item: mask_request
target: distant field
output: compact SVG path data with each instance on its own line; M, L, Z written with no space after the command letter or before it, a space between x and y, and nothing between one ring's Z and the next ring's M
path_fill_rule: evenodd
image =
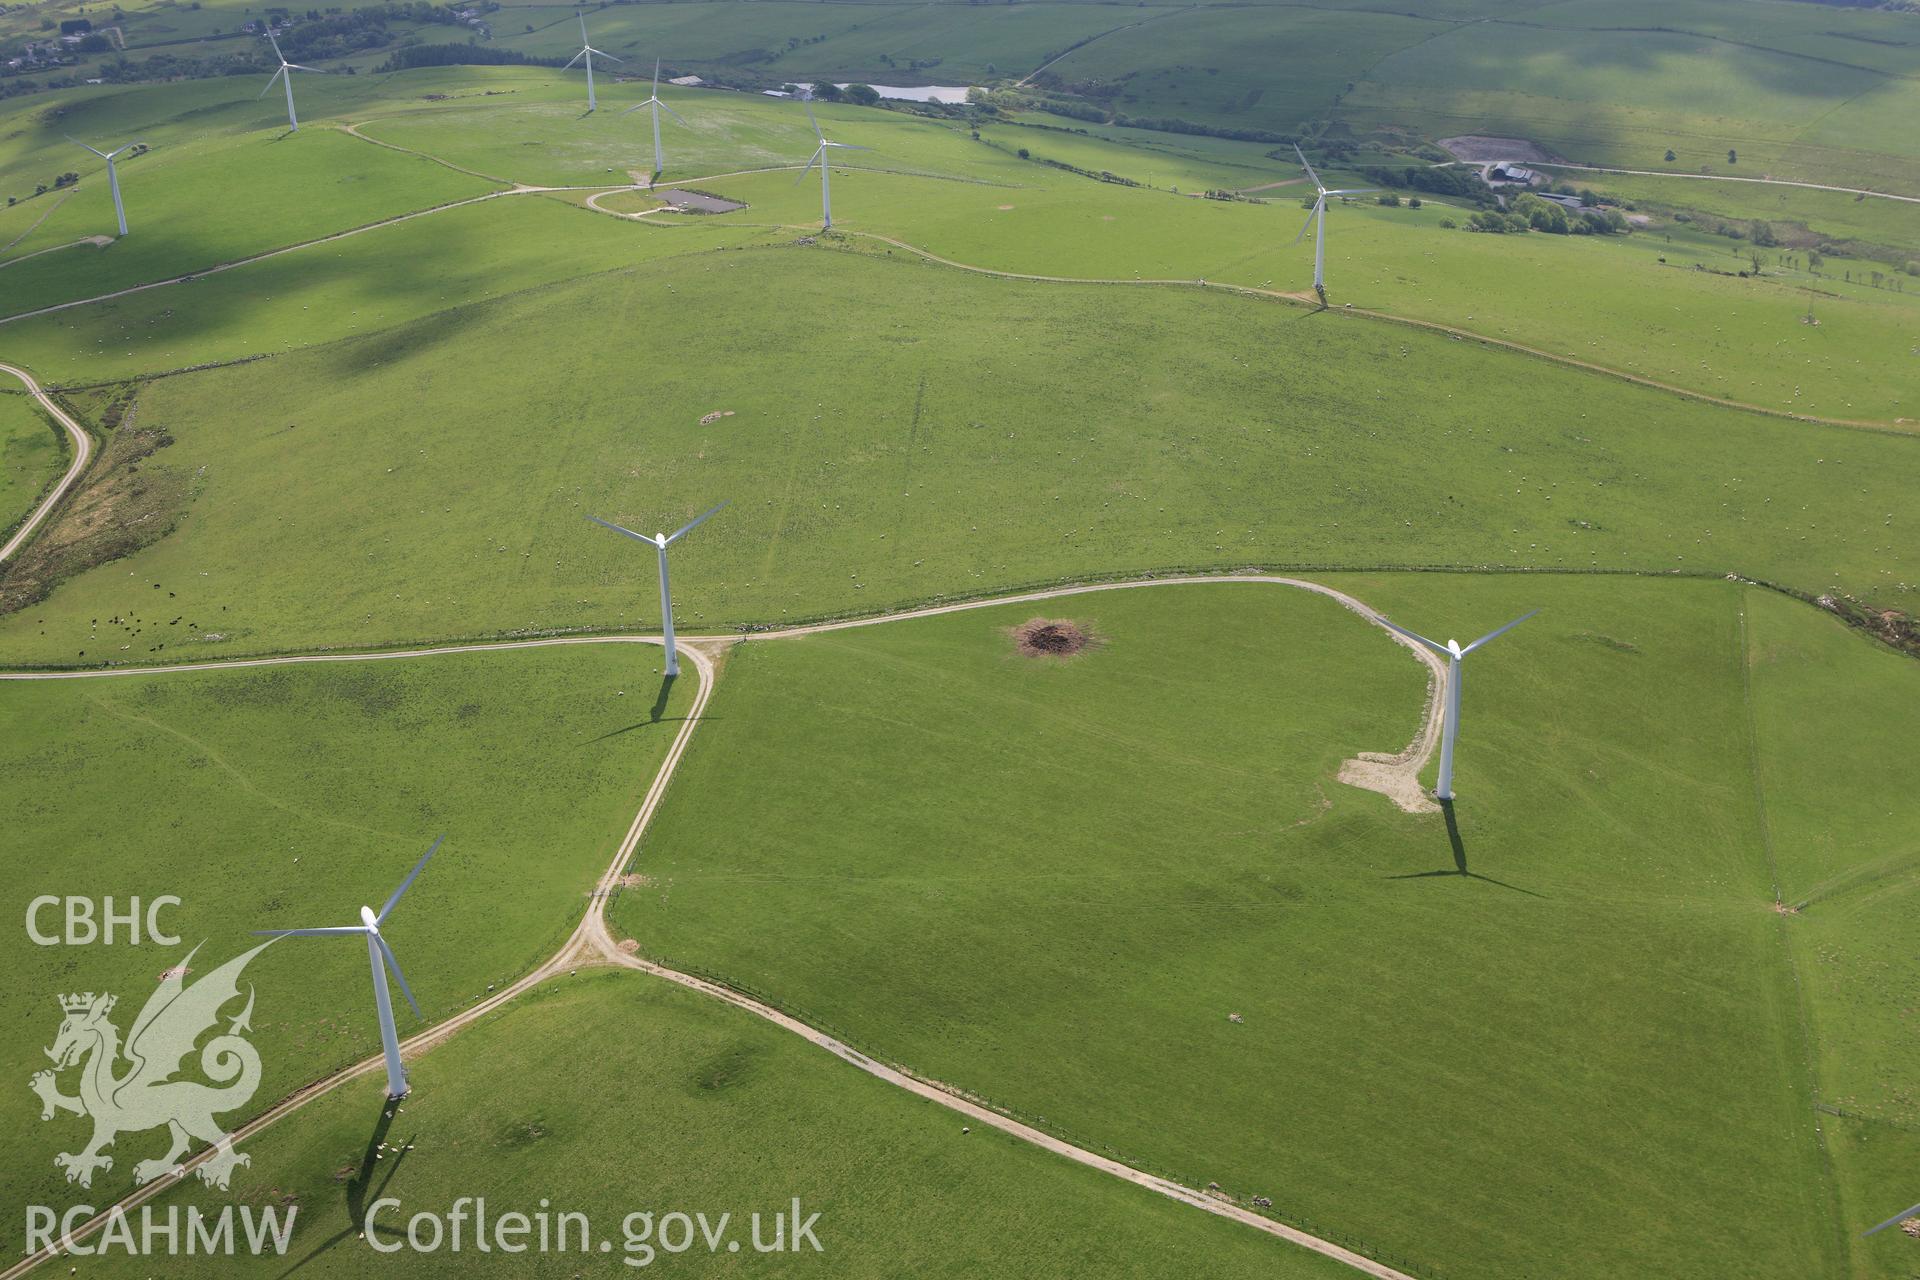
M1792 3L1689 0L1676 5L1634 0L1624 5L1563 4L1460 27L1386 58L1370 68L1340 104L1339 118L1357 125L1390 124L1415 128L1433 137L1468 133L1520 136L1545 144L1575 161L1658 168L1666 149L1676 150L1687 170L1772 175L1858 186L1881 185L1920 195L1920 150L1897 122L1907 116L1920 61L1920 43L1907 16ZM1727 150L1738 150L1738 165L1728 164Z
M64 435L26 395L0 394L0 538L14 529L24 520L46 487L57 478L68 458L65 452ZM5 381L17 386L10 377Z
M977 1125L965 1135L962 1118L852 1070L794 1036L739 1011L639 974L598 971L554 981L424 1057L411 1069L418 1090L389 1122L381 1122L378 1088L359 1081L298 1113L248 1146L256 1163L236 1175L231 1197L189 1188L168 1193L161 1204L297 1202L300 1216L286 1258L196 1260L196 1274L241 1275L365 1276L377 1261L359 1237L367 1209L381 1195L401 1202L379 1212L383 1244L417 1211L445 1214L459 1197L484 1197L490 1213L583 1212L615 1258L679 1274L873 1277L1044 1274L1072 1278L1206 1276L1328 1280L1353 1273L1330 1260L1054 1157ZM469 1221L466 1250L401 1256L410 1275L574 1277L585 1265L577 1250L507 1255L475 1251ZM661 1250L660 1220L673 1212L730 1218L717 1254ZM754 1253L751 1216L760 1213L763 1244L774 1239L773 1215L800 1198L822 1252ZM89 1272L143 1277L150 1259L96 1260ZM652 1236L635 1220L629 1253L626 1218L652 1214Z
M1759 250L1765 275L1746 279L1755 252L1749 244L1676 227L1655 229L1623 238L1473 235L1440 227L1441 218L1463 219L1462 211L1430 205L1418 211L1361 204L1334 210L1337 229L1329 234L1328 279L1338 301L1452 325L1735 401L1830 418L1920 424L1920 362L1913 350L1920 319L1920 278L1908 292L1872 288L1863 265L1829 262L1816 275L1780 266L1781 250ZM1857 268L1859 282L1849 285L1843 272ZM1819 325L1803 322L1811 305ZM1571 299L1568 280L1583 282Z
M277 359L154 381L139 393L136 422L172 433L148 473L195 479L175 532L124 559L78 574L0 625L0 642L17 661L64 663L161 657L89 644L89 619L122 613L155 580L207 615L226 608L220 639L169 644L165 658L555 628L655 625L650 563L587 525L584 515L669 524L726 497L736 505L683 550L678 579L683 628L777 621L1080 575L1183 565L1432 563L1732 572L1899 603L1920 574L1902 524L1919 439L1793 423L1714 409L1423 333L1214 294L996 282L902 260L788 247L694 255L507 299ZM714 358L749 338L762 353L747 377ZM610 328L631 334L642 359L602 341ZM1389 390L1444 381L1450 390L1420 399ZM683 234L604 220L636 237ZM302 476L298 502L285 500L287 475ZM977 376L990 351L996 378Z
M1221 126L1285 131L1297 129L1329 109L1349 82L1364 78L1383 58L1447 32L1447 21L1364 9L1345 10L1257 5L1190 9L1116 33L1073 52L1049 68L1046 75L1071 85L1119 86L1115 107L1127 116L1177 118Z
M651 129L645 114L623 114L626 107L646 96L645 89L602 87L602 110L584 117L584 89L576 100L564 82L538 83L541 100L508 105L481 101L458 103L371 121L361 128L371 137L438 156L476 170L530 183L616 185L644 179L652 167ZM665 181L741 169L804 164L815 140L800 105L728 94L667 89L661 96L683 116L685 124L663 116L662 139L668 162ZM547 95L562 92L567 96L548 101Z
M265 132L120 158L120 180L131 234L102 248L84 246L9 266L0 263L1 314L10 315L214 265L429 206L482 195L494 188L486 182L316 126L290 136ZM100 160L85 156L80 189L9 253L17 257L86 236L115 234L112 202Z
M856 78L895 84L966 83L985 77L1023 75L1073 44L1169 8L1139 10L1103 4L1057 3L990 5L815 4L749 0L739 3L645 4L604 8L588 16L593 45L627 60L626 72L661 57L677 72L744 67L764 76ZM579 29L570 9L551 5L513 5L488 15L500 44L542 57L569 57L579 48Z
M1429 634L1469 637L1536 605L1542 615L1469 661L1456 852L1440 814L1413 816L1333 780L1343 755L1403 746L1422 707L1425 672L1404 650L1332 602L1280 587L1183 585L1099 593L790 640L748 641L732 655L711 712L635 865L653 883L617 902L612 920L648 954L746 985L890 1058L1181 1179L1269 1197L1283 1214L1363 1228L1369 1243L1444 1273L1490 1276L1696 1274L1792 1278L1845 1271L1803 1075L1804 1054L1753 798L1738 628L1744 592L1727 584L1383 574L1338 583ZM1100 641L1064 663L1020 658L1001 629L1035 616L1072 620ZM1885 931L1902 918L1892 903L1872 909Z
M1700 225L1712 229L1714 216L1739 225L1754 219L1767 220L1785 240L1798 240L1802 227L1821 237L1836 241L1856 241L1909 255L1920 253L1920 204L1778 185L1678 177L1652 177L1549 168L1545 169L1555 181L1594 189L1614 199L1636 201L1648 208L1688 210L1701 215ZM1655 163L1647 168L1686 174L1686 165Z
M250 929L350 924L360 904L382 902L438 834L448 843L389 923L388 933L427 1019L437 1022L544 959L571 931L597 878L611 859L693 693L686 681L662 701L657 647L611 646L61 683L0 685L0 820L8 831L5 961L12 978L0 992L0 1013L12 1027L0 1063L21 1085L0 1095L0 1123L17 1138L0 1164L18 1203L105 1203L133 1186L133 1138L89 1192L63 1182L50 1157L85 1140L82 1121L39 1122L39 1100L24 1087L60 1025L55 994L86 990L118 992L125 1031L155 977L205 941L193 967L204 972L251 946ZM260 985L254 1026L266 1071L257 1106L378 1049L364 946L293 938L276 944L247 969ZM36 947L21 926L29 900L40 894L178 895L183 905L161 917L182 939L181 947ZM134 616L101 617L101 646L114 647L136 627L149 636L224 625L218 611L171 625L183 601L147 588ZM0 1239L17 1256L24 1222L9 1215ZM424 1026L400 1006L402 1028Z
M451 334L461 322L447 313L467 304L605 272L626 271L657 257L699 253L769 239L766 230L716 218L635 225L567 206L555 197L517 196L439 213L328 246L318 246L198 280L0 326L0 343L9 355L57 379L86 383L165 371L205 362L238 360L421 324L429 331Z

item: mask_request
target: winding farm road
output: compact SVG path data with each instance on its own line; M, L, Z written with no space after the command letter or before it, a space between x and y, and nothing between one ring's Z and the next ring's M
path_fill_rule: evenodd
M1378 627L1382 615L1355 597L1307 579L1250 573L1181 576L1074 585L740 636L683 637L681 647L700 678L693 702L626 833L592 893L582 919L560 950L537 968L474 1005L402 1042L402 1054L415 1058L540 983L583 967L612 966L640 971L732 1005L799 1036L874 1077L1046 1151L1179 1202L1240 1223L1335 1260L1377 1280L1415 1280L1403 1272L1227 1199L1171 1180L1077 1146L960 1095L950 1087L871 1058L825 1032L736 990L649 961L623 950L606 923L604 903L628 867L665 794L712 695L717 670L711 650L1019 603L1030 603L1111 590L1216 583L1262 583L1304 590L1330 598ZM149 667L60 672L0 673L0 680L64 680L324 662L420 659L442 654L600 643L662 643L657 635L555 637L493 644L469 644L355 654L294 655ZM1390 630L1386 632L1430 670L1428 695L1416 736L1407 750L1387 760L1415 780L1436 741L1445 668L1430 652ZM347 1083L384 1068L378 1054L310 1084L232 1131L236 1147L291 1113ZM140 1187L74 1230L67 1239L84 1240L101 1230L115 1213L125 1213L159 1195L212 1154L211 1147L186 1160L179 1174ZM15 1280L60 1255L57 1245L28 1256L0 1273L0 1280Z
M14 555L45 519L76 482L88 463L92 450L91 438L79 424L49 397L29 373L12 365L0 363L0 374L10 375L23 383L28 393L66 430L73 447L73 458L66 472L23 523L0 549L0 564Z
M1642 176L1700 181L1715 181L1788 187L1831 192L1910 203L1920 204L1920 197L1873 190L1791 180L1718 174L1679 173L1668 171L1653 171L1541 161L1528 163L1534 168L1567 170L1633 176Z

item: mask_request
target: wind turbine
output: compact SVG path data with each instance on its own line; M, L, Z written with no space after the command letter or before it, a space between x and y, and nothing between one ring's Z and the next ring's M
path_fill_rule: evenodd
M652 107L652 121L654 148L654 164L652 181L656 181L664 167L660 125L660 111L664 109L685 127L687 121L657 97L660 63L656 60L652 93L648 99L628 109L623 115L648 107Z
M596 54L620 63L621 59L592 47L588 41L583 15L578 15L584 47L562 69L567 69L584 58L589 113L597 108L593 77L592 57Z
M811 109L811 99L810 94L802 100L818 140L818 144L807 165L796 179L795 186L802 180L817 161L820 166L822 176L823 230L830 230L832 226L830 199L829 160L828 149L835 148L854 150L869 150L870 148L830 141L826 139Z
M397 903L444 841L444 835L435 841L377 913L365 905L360 909L361 925L299 929L253 931L256 936L328 936L365 935L372 971L373 985L385 1059L389 1098L400 1098L408 1092L408 1083L401 1060L397 1034L383 964L389 968L417 1018L422 1015L393 953L380 930Z
M69 137L71 141L105 160L110 188L118 221L119 235L123 237L129 232L117 178L115 158L132 147L142 145L136 141L125 144L111 152L104 152Z
M263 98L276 79L284 80L290 131L298 131L298 124L291 85L291 70L317 71L317 69L287 62L271 30L267 31L268 36L280 65L258 96Z
M1364 194L1379 190L1374 188L1330 190L1326 189L1296 143L1296 153L1314 185L1317 195L1308 219L1293 243L1297 245L1304 236L1308 227L1317 225L1315 251L1314 288L1324 301L1325 294L1324 285L1325 212L1328 197Z
M694 519L670 535L666 534L646 535L589 515L589 520L629 537L652 545L657 549L664 645L666 656L664 674L671 678L679 674L668 573L667 547L728 505L722 502Z
M1394 632L1417 642L1449 660L1443 715L1443 731L1441 757L1435 795L1440 801L1449 802L1453 799L1452 783L1453 761L1459 718L1464 657L1538 613L1537 608L1462 647L1451 638L1444 645L1381 618L1382 623Z

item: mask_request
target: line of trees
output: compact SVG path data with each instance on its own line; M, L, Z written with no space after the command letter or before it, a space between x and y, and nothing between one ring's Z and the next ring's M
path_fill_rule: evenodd
M1494 193L1474 169L1462 168L1407 167L1398 169L1370 165L1359 170L1372 185L1414 190L1472 202L1483 206L1495 203Z
M1494 234L1538 231L1549 234L1594 235L1627 234L1631 225L1618 209L1585 208L1573 210L1528 192L1515 198L1507 211L1484 209L1473 214L1468 221L1468 230Z
M397 49L375 69L378 74L413 68L461 65L527 65L560 66L564 60L557 58L540 58L530 56L517 50L471 43L410 44Z

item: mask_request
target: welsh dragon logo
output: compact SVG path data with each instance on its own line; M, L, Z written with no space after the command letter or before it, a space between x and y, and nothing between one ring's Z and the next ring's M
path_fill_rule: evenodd
M53 1045L45 1051L55 1067L35 1073L30 1085L42 1102L42 1121L64 1111L93 1120L93 1137L81 1150L54 1156L69 1181L88 1188L96 1170L111 1170L114 1160L103 1152L121 1135L166 1126L172 1145L163 1157L137 1162L133 1172L138 1185L183 1172L182 1158L196 1140L213 1146L216 1152L195 1170L207 1185L226 1189L233 1170L251 1159L233 1150L229 1136L214 1117L246 1104L260 1084L261 1064L257 1051L241 1033L249 1031L254 997L249 985L245 1007L199 1051L199 1069L214 1085L176 1077L202 1035L220 1022L222 1008L239 997L239 978L245 967L269 942L240 955L189 986L184 980L195 949L164 978L139 1012L124 1043L110 1017L118 998L91 992L60 997L64 1017ZM77 1097L60 1093L57 1075L77 1066L80 1071Z

